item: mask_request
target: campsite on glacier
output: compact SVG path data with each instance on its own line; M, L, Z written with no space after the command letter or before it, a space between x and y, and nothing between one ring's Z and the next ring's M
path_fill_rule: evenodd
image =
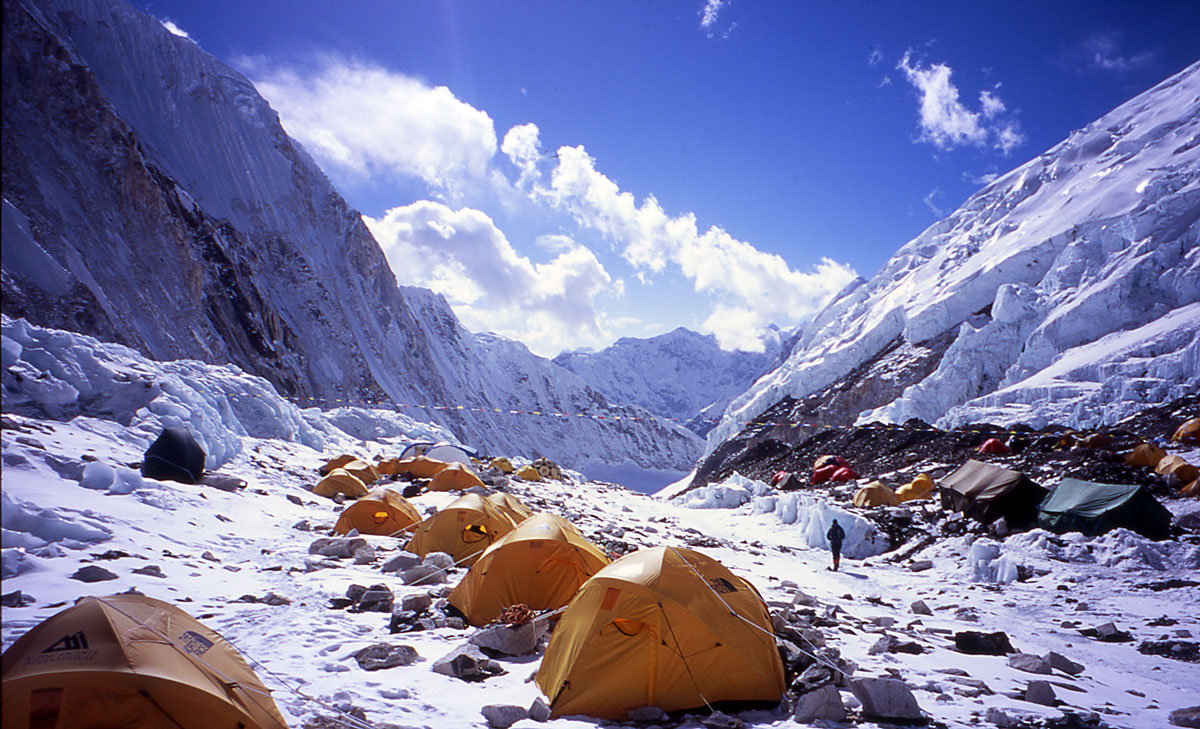
M465 209L453 184L378 217L358 213L338 190L348 179L282 92L286 76L221 62L173 22L118 0L21 0L4 5L2 421L4 726L227 726L348 727L866 727L903 725L1127 729L1200 724L1200 178L1200 62L1174 68L1035 156L1010 160L864 278L831 258L805 274L724 232L621 190L579 145L541 154L534 125L515 126L483 166L512 209L538 210L545 261L505 247L502 213ZM731 269L718 286L680 257L710 318L621 338L614 308L610 341L580 339L552 359L541 356L571 329L554 313L617 264L587 254L588 226L625 247L632 298L644 305L653 242L665 237ZM529 598L469 597L487 577L520 572L496 550L523 533L530 555L552 548L520 529L560 530L573 553L511 583ZM1090 492L1121 493L1122 503L1064 530L1047 496ZM482 278L464 295L471 254L506 261L495 277L524 285L527 310ZM704 43L737 36L736 5L709 1L696 21ZM974 118L1022 134L995 85ZM807 293L763 305L776 264ZM892 72L916 86L939 69L905 52ZM964 502L956 485L992 477L997 506ZM76 669L115 645L126 653L101 673ZM759 292L736 289L741 264L762 271ZM409 522L385 535L373 532L396 503ZM828 535L834 519L847 534L835 572ZM438 259L430 244L494 244ZM86 609L125 629L77 622ZM412 280L412 261L427 265L427 280ZM392 488L386 503L359 493ZM489 517L462 516L468 501Z

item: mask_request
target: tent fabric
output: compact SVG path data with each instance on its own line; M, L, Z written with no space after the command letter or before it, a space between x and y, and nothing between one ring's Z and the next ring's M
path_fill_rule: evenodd
M969 459L964 465L941 481L939 491L943 508L964 513L970 517L987 525L1003 516L1009 525L1015 527L1030 523L1037 518L1036 508L1048 491L1016 471Z
M1191 445L1200 445L1200 417L1190 419L1181 424L1172 437L1172 441L1180 442Z
M431 478L450 464L443 461L435 460L422 456L416 456L411 458L401 459L395 465L397 475L406 475L411 478L417 478L426 479Z
M1186 497L1200 497L1200 479L1191 481L1193 482L1184 486L1178 491L1178 495Z
M355 459L342 466L342 469L349 473L360 481L365 485L370 485L379 479L379 475L373 465L361 460Z
M1004 455L1011 454L1012 450L1010 447L998 438L989 438L980 445L977 452L981 454L985 454Z
M1132 452L1127 456L1125 461L1127 465L1144 467L1149 468L1155 468L1160 460L1166 456L1165 451L1157 446L1149 443L1142 443L1134 448Z
M399 465L402 459L396 458L391 458L387 459L382 459L373 464L375 470L380 478L397 476L400 474Z
M893 491L881 482L875 481L859 489L853 496L853 505L860 507L897 506L902 502Z
M470 469L456 462L448 465L434 474L429 485L429 490L442 492L454 490L464 490L474 487L484 487L482 480Z
M334 528L335 534L344 535L355 529L361 534L392 536L407 536L411 528L422 521L422 517L415 507L396 490L385 488L373 490L350 505L342 512Z
M529 464L516 470L515 475L527 481L541 481L542 479L541 475L537 469Z
M515 468L509 459L504 457L498 457L492 459L488 464L488 468L494 468L505 474L510 474L514 472Z
M144 477L159 480L169 480L191 484L197 483L203 476L206 457L206 453L189 431L182 427L165 428L145 452L140 472Z
M610 562L602 550L588 540L566 520L556 515L542 513L532 516L487 548L449 596L449 603L464 614L472 625L483 626L497 619L506 606L524 604L535 610L557 609L567 604L584 581L598 572Z
M367 495L368 490L363 482L345 470L339 468L334 470L314 487L313 493L317 495L332 498L339 493L350 498L357 498Z
M1117 527L1123 527L1152 539L1165 539L1170 534L1171 513L1158 502L1144 485L1122 485L1095 483L1066 477L1038 507L1038 525L1047 530L1057 532L1078 531L1090 536L1097 536Z
M458 564L472 565L488 546L515 528L513 522L492 504L478 494L468 493L452 502L445 508L426 519L415 529L406 549L422 557L433 552L443 552L451 555Z
M934 490L934 482L931 476L925 473L920 473L910 482L901 486L895 492L898 499L902 502L925 499L931 498Z
M843 468L834 464L823 466L814 470L810 482L813 486L830 481L834 473Z
M531 509L518 499L510 494L498 491L484 497L498 509L512 520L514 524L520 525L533 514Z
M857 479L858 476L854 470L848 467L839 467L830 476L829 480L834 482L845 483Z
M356 460L356 457L350 454L341 454L332 458L318 469L318 473L323 476L333 471L334 469L343 467L347 463Z
M1180 456L1175 455L1165 457L1159 461L1155 469L1158 474L1174 478L1181 484L1186 484L1196 479L1200 474L1200 470Z
M409 445L400 455L401 460L423 456L435 460L449 463L454 462L461 463L466 466L471 466L470 453L462 447L446 442L420 441Z
M826 454L818 457L814 463L814 471L832 465L838 467L850 467L849 463L843 456Z
M784 693L784 674L766 604L752 585L707 555L685 548L660 547L639 550L610 564L584 583L563 614L546 651L535 682L549 699L552 717L581 714L606 719L622 718L632 709L650 705L669 711L701 707L707 702L730 700L777 702Z
M2 724L6 727L53 727L57 729L101 729L112 726L139 729L286 729L286 725L269 692L235 648L219 634L171 604L138 594L123 594L104 597L86 597L28 630L2 656L3 694Z

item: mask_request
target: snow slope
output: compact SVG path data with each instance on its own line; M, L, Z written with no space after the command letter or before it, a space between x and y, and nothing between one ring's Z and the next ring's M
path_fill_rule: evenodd
M1148 405L1200 390L1200 318L1194 305L1200 300L1200 64L1195 64L1102 117L1045 153L993 181L951 214L902 247L871 280L850 285L807 326L785 362L729 405L723 422L708 435L708 452L784 396L801 397L841 383L849 373L898 341L916 346L948 332L953 337L933 372L907 386L900 396L873 403L858 419L902 422L914 416L946 427L981 419L1000 423L1061 421L1086 426L1120 418Z
M399 288L377 243L309 156L285 134L275 114L246 78L121 0L26 0L5 5L3 160L3 274L5 314L127 345L155 359L233 363L268 380L288 395L324 401L386 402L471 408L488 412L466 419L456 410L425 411L466 442L485 450L547 456L569 463L582 459L684 468L696 459L702 443L686 429L663 423L630 424L645 411L611 407L579 378L518 345L466 332L443 299L423 289ZM515 427L503 413L511 409L606 416L605 421L588 418L524 419Z
M341 413L366 440L333 426L339 415L298 409L277 396L266 381L226 366L147 360L125 347L5 320L3 344L5 412L2 419L4 590L34 597L32 605L3 609L0 633L4 646L81 595L105 595L132 589L175 603L218 631L247 655L293 728L358 707L373 724L444 729L487 726L480 709L489 704L532 705L540 654L498 660L506 674L471 684L430 671L431 663L464 643L473 631L446 626L392 635L386 613L332 610L328 603L354 585L386 584L397 598L444 595L464 570L450 570L449 585L407 586L380 565L399 553L394 539L369 537L376 556L361 563L311 555L308 546L335 522L340 506L311 494L317 464L344 450L368 457L394 452L409 438L429 436L429 426L382 411ZM509 490L534 508L561 514L608 548L672 545L701 549L754 583L777 614L808 608L827 622L816 630L826 655L853 662L853 676L898 676L911 687L922 710L942 727L996 725L996 710L1015 720L1034 721L1093 711L1113 729L1158 729L1172 710L1194 704L1200 666L1136 651L1139 641L1200 632L1200 592L1146 587L1172 579L1196 579L1200 546L1181 542L1154 543L1123 530L1095 540L1033 532L1002 542L956 536L915 555L932 561L931 569L919 573L879 557L849 557L869 533L852 521L842 572L828 572L822 536L829 517L855 518L843 505L780 503L764 484L738 477L727 480L725 508L695 508L657 500L569 473L567 483L510 483ZM143 479L133 467L159 426L182 422L193 428L215 452L208 465L249 483L236 490ZM967 656L952 649L952 632L1004 630L1018 649L1040 654L1052 649L1085 666L1080 676L1027 674L997 656ZM366 672L354 659L356 651L377 643L413 646L421 658L411 665ZM739 713L746 727L805 727L780 709ZM1135 643L1105 643L1083 637L1076 629L1110 622L1134 634ZM1061 705L1041 706L1021 698L1030 680L1049 680ZM82 566L103 567L116 577L88 584L69 577ZM915 655L878 650L887 636L917 644L923 652ZM444 506L453 494L425 494L414 499L422 511ZM548 723L557 729L594 729L594 720L567 717ZM1030 567L1034 579L1008 583L1009 565ZM917 616L908 605L920 598L931 614ZM720 506L689 494L682 500L699 507ZM677 725L697 729L706 711ZM839 690L848 709L859 706L849 691ZM273 594L289 601L246 602ZM544 726L523 718L516 729Z

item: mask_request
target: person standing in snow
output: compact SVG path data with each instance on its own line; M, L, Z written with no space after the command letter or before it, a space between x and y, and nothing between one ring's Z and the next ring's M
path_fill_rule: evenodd
M839 565L841 548L845 537L845 532L836 519L834 519L831 526L826 535L832 552L833 560L832 570L837 571Z

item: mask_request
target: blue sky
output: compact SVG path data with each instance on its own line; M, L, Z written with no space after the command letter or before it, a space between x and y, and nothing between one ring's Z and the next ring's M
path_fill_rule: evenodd
M250 77L352 205L365 215L400 281L442 291L469 329L497 331L548 357L565 348L604 346L620 336L650 336L681 326L714 333L726 347L754 348L765 325L792 326L857 274L869 278L897 248L956 207L990 178L1036 156L1088 122L1195 61L1200 43L1200 4L1193 2L763 2L706 0L582 3L547 0L508 2L208 1L142 0L139 5Z

